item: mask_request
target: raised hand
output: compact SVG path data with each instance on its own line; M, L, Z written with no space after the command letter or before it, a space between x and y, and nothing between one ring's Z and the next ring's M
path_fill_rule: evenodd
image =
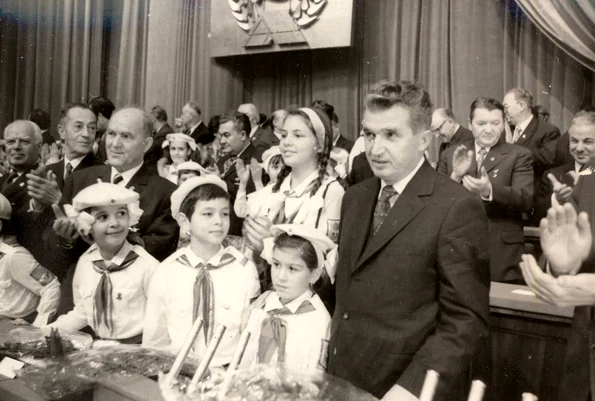
M52 208L57 218L56 219L53 224L53 228L57 235L61 237L66 243L70 245L74 244L79 236L79 234L75 220L66 216L57 204L52 204Z
M472 150L467 150L466 145L459 145L454 152L453 157L453 172L451 176L457 182L462 180L462 179L467 173L473 162L474 154Z
M243 160L239 158L236 161L236 171L241 185L242 185L246 186L249 180L250 176L250 171L245 165Z
M33 207L37 210L41 209L45 206L56 204L60 201L62 194L56 179L56 175L49 169L45 174L41 174L41 172L35 173L30 173L26 175L27 181L27 190L33 201Z
M562 206L553 198L553 206L548 210L547 217L542 219L540 225L540 230L541 246L553 272L558 275L565 274L577 274L582 262L587 259L591 251L592 241L592 235L588 216L585 212L581 212L578 217L572 204L568 203Z
M479 193L483 199L487 199L490 197L492 189L491 183L488 175L484 167L481 167L480 178L475 178L468 175L464 176L462 180L464 187L473 192Z
M562 204L570 201L572 193L573 188L565 184L558 181L554 175L550 173L546 176L550 181L553 187L553 191L555 195L557 201ZM578 180L578 178L575 179Z
M250 166L249 166L253 182L254 182L256 189L257 190L261 189L263 185L262 182L262 175L263 169L259 162L256 159L252 158L251 161Z

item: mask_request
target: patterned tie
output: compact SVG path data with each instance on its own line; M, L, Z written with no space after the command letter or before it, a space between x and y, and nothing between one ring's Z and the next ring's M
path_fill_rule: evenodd
M65 167L64 180L65 180L72 174L73 168L72 164L69 162L68 162Z
M110 278L110 273L117 272L125 269L131 265L139 256L133 251L130 251L122 263L119 265L112 263L108 266L104 260L93 261L93 267L95 271L101 275L101 277L95 290L94 303L94 324L97 329L103 323L110 333L112 329L112 293L113 287Z
M477 165L477 176L478 178L481 174L481 171L482 165L485 160L487 153L487 151L484 147L480 148L478 152Z
M237 159L237 156L230 156L229 159L224 162L223 171L224 176L235 164Z
M272 310L268 312L270 316L263 320L261 327L261 334L259 339L258 358L258 363L269 363L271 360L276 350L278 350L277 362L282 363L284 362L287 333L287 325L285 320L279 316L287 315L308 313L316 310L309 300L304 300L295 313L291 312L287 307Z
M218 269L236 261L232 254L226 253L221 257L219 264L216 265L200 263L193 267L186 255L182 255L176 259L181 263L189 267L198 269L193 291L193 310L192 323L200 316L203 320L203 328L205 339L205 344L209 343L213 335L213 329L212 325L214 318L214 295L212 278L209 270Z
M375 235L381 226L384 220L390 211L391 209L390 199L394 196L398 194L392 185L386 185L382 190L381 194L377 202L373 217L373 235Z
M522 133L522 129L521 131L520 127L515 127L514 133L513 135L513 139L512 143L516 143L519 139Z
M112 183L116 185L123 181L123 177L118 173L117 172L114 176Z

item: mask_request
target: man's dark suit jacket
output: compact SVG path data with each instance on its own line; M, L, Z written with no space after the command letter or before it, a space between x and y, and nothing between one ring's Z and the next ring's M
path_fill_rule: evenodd
M561 380L558 401L583 401L590 400L595 401L595 349L593 345L595 341L595 306L582 306L575 308L571 334L568 341L565 363ZM587 176L581 176L573 192L573 199L578 205L579 210L588 213L591 226L591 232L595 234L595 177L595 173ZM581 267L580 273L595 273L595 255L593 249L591 254Z
M483 166L487 171L492 187L492 202L483 202L489 219L490 267L492 281L520 283L524 283L521 270L519 266L524 248L524 241L522 213L530 211L533 205L533 171L531 165L531 153L523 147L499 141L487 154ZM452 163L453 154L456 148L452 147L443 153L438 165L438 172L449 178L453 170ZM471 176L477 176L477 168L476 157L474 153L473 162L469 170ZM475 151L474 141L463 143L469 149Z
M419 397L427 369L432 369L440 373L440 384L446 386L467 369L478 342L489 333L489 286L487 219L482 203L461 186L437 172L425 161L397 200L375 236L370 231L381 183L377 178L367 180L348 189L343 199L336 285L336 305L329 348L329 373L345 379L380 398L394 385L398 384Z
M217 162L217 166L222 175L222 179L226 182L230 198L230 225L229 234L242 236L242 228L243 220L236 215L233 207L236 197L239 185L239 181L234 163L227 171L224 171L225 162L233 155L227 154L219 159ZM262 150L255 148L251 142L241 154L240 157L244 162L248 166L252 158L253 158L260 162L262 161ZM247 185L247 195L255 191L255 187L251 177Z
M56 180L61 190L64 186L64 175L65 163L64 158L58 162L48 165L47 168L52 171L56 176ZM73 171L73 173L84 169L93 166L102 164L95 156L92 152L86 155L77 166Z
M567 163L574 162L574 160L570 152L569 147L569 133L567 132L560 136L560 138L557 143L555 152L554 165L559 166Z
M351 151L354 145L354 142L348 139L342 135L340 135L335 146L344 149L348 152L352 152Z
M551 206L551 196L553 193L553 187L547 176L551 173L555 176L558 181L572 187L574 186L573 178L567 173L575 170L575 162L573 159L572 161L561 166L550 169L545 172L536 186L536 191L534 197L534 212L532 216L532 221L534 225L538 226L541 219L546 216L548 210Z
M56 142L55 138L53 136L50 132L49 130L42 133L42 144L46 144L50 145Z
M466 142L475 140L471 131L459 124L459 127L449 142L441 142L439 149L439 159L443 152L447 149L451 147L455 147Z
M533 117L531 121L519 138L515 144L528 148L531 152L533 160L534 180L535 183L539 181L546 170L555 167L554 162L557 144L560 137L560 132L557 127L539 118Z
M264 129L259 126L252 137L250 139L252 145L263 152L273 146L278 146L280 141L270 128Z
M195 143L204 145L209 144L213 142L215 138L213 134L209 133L208 129L203 122L201 122L194 131L187 133L197 142Z
M163 150L162 145L166 138L166 135L175 132L167 123L161 127L154 136L152 145L149 149L144 156L144 163L148 168L157 173L157 164L158 160L162 157Z
M352 168L347 178L347 183L350 185L354 185L374 176L373 172L368 161L365 153L361 153L353 159Z

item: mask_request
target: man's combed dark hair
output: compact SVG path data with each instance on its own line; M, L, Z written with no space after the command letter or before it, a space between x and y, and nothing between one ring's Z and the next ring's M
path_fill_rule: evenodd
M433 109L432 103L429 95L425 88L419 83L408 81L390 82L392 81L379 81L372 89L365 99L365 108L373 112L387 110L395 106L403 107L410 111L409 121L409 125L412 129L414 134L428 130L430 126Z
M311 108L319 117L324 127L325 133L323 149L321 153L319 153L318 162L319 175L309 194L312 196L317 192L327 174L327 166L329 161L332 148L332 130L329 118L327 116L321 109L315 108ZM316 137L316 132L312 123L308 115L304 112L298 109L292 109L288 111L287 118L291 116L297 116L303 119L305 123L314 136ZM276 182L272 189L273 192L278 192L283 180L288 176L291 171L291 167L284 165L281 171L280 171Z
M314 102L313 100L311 107L313 108L317 108L323 111L331 122L333 119L334 110L335 110L334 106L323 100L315 100Z
M37 124L41 130L49 130L51 123L51 119L49 113L41 109L35 108L30 114L28 119L33 122Z
M81 103L67 102L62 108L60 112L60 122L62 125L64 120L68 114L69 111L74 108L79 108L83 109L88 110L96 114L89 106L83 103Z
M89 106L92 111L97 115L102 114L105 118L110 119L112 114L116 108L112 102L108 98L104 97L97 97L90 101Z
M161 107L161 106L157 105L151 109L151 115L158 121L163 122L167 122L168 118L167 112Z
M224 199L228 201L230 198L227 192L217 185L213 184L205 184L197 187L188 194L180 206L180 211L186 215L189 220L193 215L198 201L206 201L220 199Z
M230 121L234 123L234 128L239 132L245 131L246 136L249 136L251 131L251 125L249 117L245 114L239 112L235 110L231 110L221 116L219 120L219 125L222 125Z
M472 121L474 117L474 111L479 108L489 110L487 111L499 110L502 112L502 116L504 119L504 108L502 104L497 100L492 98L484 97L479 97L471 103L470 112L470 120Z

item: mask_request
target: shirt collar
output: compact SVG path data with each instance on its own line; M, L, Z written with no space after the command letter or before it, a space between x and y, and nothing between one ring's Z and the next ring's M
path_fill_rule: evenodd
M113 166L111 169L111 173L110 182L113 182L113 180L116 174L120 174L122 176L123 180L121 183L122 186L126 186L134 175L138 172L143 165L143 163L142 163L136 167L130 169L121 173L119 173Z
M341 134L339 134L335 140L333 142L333 148L337 146L337 143L341 136Z
M189 131L190 133L194 132L194 131L202 122L202 120L200 121L195 125L191 127Z
M402 194L408 184L412 179L423 164L426 159L422 156L416 167L406 176L396 183L392 185L395 190L398 194ZM382 189L388 185L384 180L381 180L381 187L379 193L379 198L382 193Z
M533 117L532 113L528 118L516 126L516 128L520 130L522 132L524 132L528 125L529 125L533 118Z
M255 127L251 128L251 130L249 136L251 139L259 127L257 124Z
M576 173L580 172L583 167L581 164L575 161L574 164L575 167L574 168Z
M77 168L78 166L82 161L85 157L87 155L82 156L71 160L69 160L65 155L64 158L64 166L66 167L67 164L70 163L72 167L73 170Z
M476 158L478 154L479 156L479 151L482 147L483 148L486 150L486 154L490 152L491 147L484 146L480 146L475 140L475 152Z
M289 191L293 191L298 197L301 197L310 184L316 179L317 179L319 174L319 170L317 169L309 175L298 185L292 190L291 187L291 182L292 174L290 173L285 179L282 183L280 189L281 192Z
M216 265L220 263L221 259L225 252L226 248L225 249L222 245L219 250L213 257L206 261L202 258L194 253L189 246L183 248L183 253L188 259L188 260L192 266L196 266L200 263Z
M106 262L110 262L119 265L124 261L133 247L126 239L124 244L115 256L109 261L105 260L101 255L99 248L96 243L92 244L87 253L91 256L91 260L94 261L104 260Z
M278 293L274 292L268 297L264 306L264 311L268 312L279 309L285 308L289 309L293 313L295 313L304 301L310 299L313 295L312 291L308 290L301 295L287 304L283 305L279 298Z
M241 157L241 156L250 145L250 141L248 141L247 145L240 151L236 157Z

